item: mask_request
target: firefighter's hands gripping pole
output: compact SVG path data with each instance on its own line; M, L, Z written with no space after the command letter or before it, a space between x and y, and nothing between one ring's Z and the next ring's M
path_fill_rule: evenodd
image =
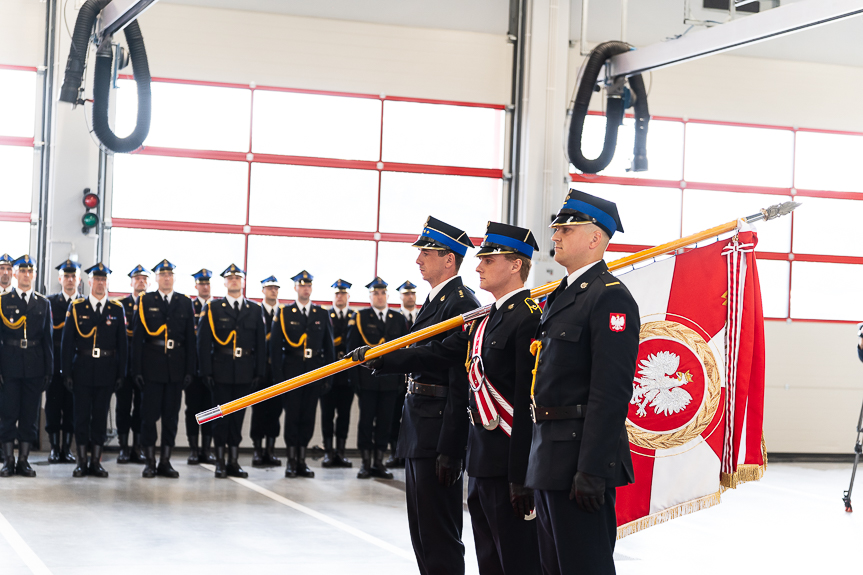
M196 418L199 424L204 424L279 395L285 393L382 356L393 351L424 340L433 336L462 326L467 322L483 317L489 313L491 304L477 309L391 341L369 348L363 355L363 361L356 361L349 355L336 362L197 414ZM611 272L657 256L673 252L699 242L728 233L738 228L742 222L751 223L770 220L789 214L800 204L796 202L785 202L761 210L755 214L728 222L701 232L627 256L609 263L608 267ZM552 292L559 286L559 280L531 289L531 297L537 298Z

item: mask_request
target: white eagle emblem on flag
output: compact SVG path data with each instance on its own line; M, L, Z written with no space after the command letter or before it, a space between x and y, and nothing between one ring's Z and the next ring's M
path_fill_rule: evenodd
M683 372L677 371L681 357L672 352L664 351L648 356L647 360L641 360L639 371L640 377L634 378L634 387L633 394L630 404L638 405L637 416L646 417L646 409L648 405L654 408L654 414L672 415L684 410L692 400L692 396L680 387L692 381L692 377L689 371ZM674 372L674 377L668 377Z

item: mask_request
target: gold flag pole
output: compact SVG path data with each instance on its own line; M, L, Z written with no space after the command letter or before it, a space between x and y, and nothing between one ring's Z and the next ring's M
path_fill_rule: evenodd
M349 356L317 369L197 414L196 419L199 424L206 423L335 374L361 364L353 361ZM732 231L738 228L741 221L748 223L771 220L789 214L800 204L796 202L785 202L761 210L756 214L726 223L616 260L608 264L609 270L614 271L660 255L671 253L688 246ZM489 313L491 304L449 319L445 321L373 347L366 352L365 359L370 360L444 332L460 327L465 323L483 317ZM532 298L540 297L550 293L558 287L560 280L556 280L530 290Z

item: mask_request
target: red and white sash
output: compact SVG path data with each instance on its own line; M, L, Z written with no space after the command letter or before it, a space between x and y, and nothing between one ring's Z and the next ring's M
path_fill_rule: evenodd
M475 401L484 429L492 430L499 426L507 436L511 435L513 416L513 407L498 391L490 381L485 377L481 354L486 328L489 319L487 315L479 325L473 340L468 371L468 377L471 389L474 394Z

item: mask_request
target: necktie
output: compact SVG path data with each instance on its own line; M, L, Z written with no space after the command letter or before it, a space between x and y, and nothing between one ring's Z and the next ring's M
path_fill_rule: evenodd
M303 307L301 308L303 316L306 318L308 317L307 308L305 307Z
M344 319L344 312L340 310L339 313L339 319L342 320Z
M27 294L28 293L24 292L22 294L22 300L24 303L25 305L27 302Z
M96 308L96 314L100 316L101 316L102 311L102 303L100 302L98 302Z
M274 320L275 312L274 308L273 310L270 311L270 317L271 321Z
M381 322L385 322L385 317L384 312L379 312L379 318Z
M169 304L169 299L167 295L164 295L163 298L166 306L170 305Z
M565 290L568 286L568 277L570 276L565 276L561 281L559 289L561 291Z
M239 304L238 300L235 300L233 305L234 309L234 311L238 313L239 311Z

